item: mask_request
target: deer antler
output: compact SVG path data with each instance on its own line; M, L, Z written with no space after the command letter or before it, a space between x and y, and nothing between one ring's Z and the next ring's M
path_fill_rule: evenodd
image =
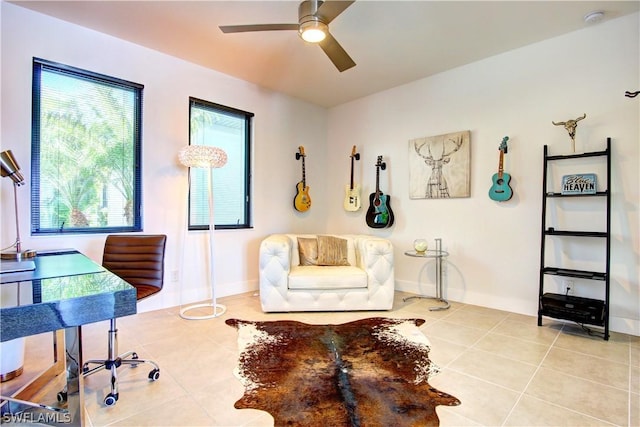
M428 157L424 155L420 152L420 149L427 143L426 141L419 145L418 145L417 141L415 142L414 143L414 148L417 154L421 157L427 160L433 160L432 154L431 154L430 150L430 146L428 146L429 155Z
M449 139L449 141L453 142L455 146L455 148L451 150L451 151L445 154L444 150L445 148L445 144L443 144L443 151L442 158L448 157L459 150L461 147L463 143L463 141L461 137L460 138L459 136L458 141L452 140L454 139Z

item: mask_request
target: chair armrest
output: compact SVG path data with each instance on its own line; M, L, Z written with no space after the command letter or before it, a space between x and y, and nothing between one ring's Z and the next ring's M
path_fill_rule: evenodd
M375 287L379 286L395 288L394 279L394 253L393 246L389 240L382 238L371 236L360 236L357 238L358 258L358 266L367 272L369 287Z
M268 288L278 288L278 292L284 295L286 294L288 285L288 277L291 267L291 257L292 243L289 237L283 234L275 234L267 237L261 242L259 254L259 275L261 294Z

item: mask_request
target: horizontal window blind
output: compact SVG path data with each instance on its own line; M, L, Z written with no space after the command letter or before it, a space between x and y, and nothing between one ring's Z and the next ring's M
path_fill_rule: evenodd
M34 58L33 66L32 169L32 234L66 233L87 233L142 230L141 207L141 167L140 163L141 143L142 85L48 61Z
M213 168L214 219L216 228L250 228L250 166L251 120L254 114L190 97L190 145L216 146L227 153L227 162L222 168ZM209 169L197 168L190 168L189 211L189 230L209 229Z

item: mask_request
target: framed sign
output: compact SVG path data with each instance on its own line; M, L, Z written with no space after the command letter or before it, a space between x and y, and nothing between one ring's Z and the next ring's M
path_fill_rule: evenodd
M592 173L580 174L566 175L562 177L562 181L561 194L565 195L580 194L595 194L597 190L597 179L596 175Z

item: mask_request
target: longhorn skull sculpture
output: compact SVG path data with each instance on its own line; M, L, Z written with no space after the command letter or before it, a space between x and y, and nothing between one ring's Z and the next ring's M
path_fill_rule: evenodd
M583 116L579 117L574 120L569 120L562 122L556 122L552 121L552 124L557 125L555 126L563 125L568 132L570 137L572 141L572 149L575 154L575 135L577 126L577 122L585 118L586 118L586 112Z

